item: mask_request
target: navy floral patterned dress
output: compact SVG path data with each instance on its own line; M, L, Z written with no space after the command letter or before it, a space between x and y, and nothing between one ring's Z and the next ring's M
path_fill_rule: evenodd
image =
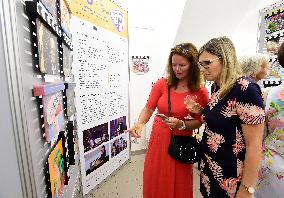
M203 152L200 167L200 190L203 197L218 198L235 197L235 195L242 177L243 162L245 157L246 147L241 124L259 124L264 122L265 118L264 108L260 87L247 77L241 77L236 82L230 92L221 100L219 96L220 91L217 88L212 91L212 95L206 107L204 108L202 118L205 124L205 129L202 140L202 146Z

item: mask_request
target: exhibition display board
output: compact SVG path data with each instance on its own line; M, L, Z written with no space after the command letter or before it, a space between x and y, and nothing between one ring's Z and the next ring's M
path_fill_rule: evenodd
M5 56L1 57L5 62L7 85L4 85L10 93L7 106L11 107L11 112L14 116L11 122L14 126L14 139L15 143L23 197L79 197L86 194L115 171L129 159L129 134L124 131L127 127L129 121L128 114L128 88L129 78L128 55L128 13L125 1L115 0L103 0L99 1L87 0L12 0L0 3L2 12L0 16L0 21L2 25L0 43L3 43L3 51ZM2 5L9 10L2 9Z
M284 70L279 64L277 57L277 53L279 45L284 41L284 2L281 1L274 4L264 8L260 12L259 27L257 51L268 54L270 58L269 69L268 75L266 79L262 81L264 86L264 87L275 86L281 84L284 78Z
M17 121L22 123L24 132L19 147L27 154L20 157L27 165L24 172L26 179L22 186L28 186L29 197L78 197L81 193L86 194L95 187L129 159L129 134L124 132L128 124L128 84L129 80L128 67L128 14L125 2L106 0L101 1L39 0L26 1L20 0L11 0L11 7L16 7L15 37L12 41L14 50L8 52L10 57L17 57L17 67L8 81L13 83L13 89L17 90L18 95L11 95L13 101L19 100L20 108L19 114L23 117ZM9 12L5 12L5 18L9 18ZM19 55L15 56L16 51ZM8 47L12 46L8 43Z
M16 114L22 115L21 120L17 120L17 125L22 122L24 132L23 139L20 143L21 148L25 149L26 155L20 155L19 161L27 161L27 165L24 175L30 178L30 183L21 184L28 187L29 197L75 197L81 193L81 187L77 138L76 109L74 96L76 84L72 70L72 64L73 60L72 51L72 36L70 30L70 23L71 17L70 6L70 2L65 0L39 0L29 1L15 0L10 3L14 3L17 15L11 17L16 18L17 25L13 26L18 35L14 40L14 51L18 51L18 67L14 72L16 77L11 82L18 83L15 89L20 90L18 95L11 94L15 100L20 100L21 108ZM16 93L14 89L11 93ZM23 153L23 149L19 152Z
M71 24L71 28L73 44L74 48L73 53L73 64L75 78L77 85L75 89L80 157L83 194L86 194L94 188L120 166L129 159L129 134L124 132L127 126L128 120L128 84L129 80L128 67L128 47L127 8L119 1L104 0L100 1L87 1L73 0L71 6L72 17Z

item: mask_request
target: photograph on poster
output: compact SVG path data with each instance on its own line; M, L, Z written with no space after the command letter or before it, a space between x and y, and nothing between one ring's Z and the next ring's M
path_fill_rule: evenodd
M63 98L62 91L57 93L43 96L42 99L43 108L44 126L46 141L49 142L55 139L64 126Z
M124 117L121 117L117 119L110 121L110 133L111 139L112 139L117 136L125 132L123 131L127 129L126 120L126 116L122 116Z
M63 44L62 46L63 52L63 70L64 76L72 76L72 57L71 50L68 48Z
M149 72L149 56L132 56L132 69L133 73L138 74L144 74Z
M58 0L40 0L44 5L49 12L49 13L53 15L53 16L57 21L57 6L55 5L57 5L56 1Z
M111 157L114 157L127 148L127 144L126 135L124 135L120 137L111 143Z
M68 9L68 2L67 4L66 0L60 0L60 11L61 15L60 17L62 29L66 32L64 33L70 34L70 23L71 15Z
M37 31L37 36L39 64L39 68L41 73L51 74L52 75L59 74L59 65L58 48L57 37L45 27L45 25L38 19L36 19Z
M85 167L86 175L90 174L91 173L95 170L102 166L104 164L108 161L109 161L109 143L104 145L103 145L99 147L95 150L89 153L84 156L85 160Z
M108 127L108 123L103 123L105 124L99 125L97 126L83 131L83 138L84 152L86 152L90 150L95 148L103 143L108 141L109 140Z
M66 176L65 172L66 172L64 163L65 163L64 151L63 144L63 139L59 139L56 145L53 149L49 155L48 160L49 179L50 185L50 193L52 198L60 198L64 185L66 177L65 179L65 175Z

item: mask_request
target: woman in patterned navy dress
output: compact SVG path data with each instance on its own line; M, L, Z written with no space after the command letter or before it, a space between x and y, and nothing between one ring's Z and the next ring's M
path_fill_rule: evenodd
M200 166L201 170L200 175L200 190L203 197L218 198L234 197L241 198L252 197L257 178L261 157L262 138L264 127L264 109L260 87L249 78L243 76L237 60L235 49L231 40L226 37L222 37L212 39L201 48L199 52L199 65L206 81L213 81L212 94L209 102L201 112L203 120L205 124L205 129L202 140L202 146L203 152ZM190 110L196 113L196 107Z

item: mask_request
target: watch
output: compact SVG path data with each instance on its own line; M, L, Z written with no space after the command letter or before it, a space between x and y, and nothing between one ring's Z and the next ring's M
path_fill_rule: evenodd
M180 130L185 130L187 127L184 121L182 120L181 119L182 125L177 129Z
M255 191L254 187L250 186L247 186L241 183L241 187L242 185L248 193L253 194L255 193Z

